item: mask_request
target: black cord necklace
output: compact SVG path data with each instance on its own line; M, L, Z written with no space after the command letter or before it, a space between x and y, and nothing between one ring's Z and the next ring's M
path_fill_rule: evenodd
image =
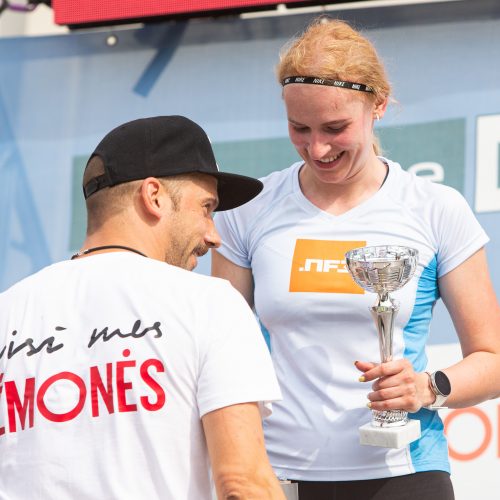
M71 256L71 260L93 252L109 249L120 249L125 250L136 253L144 257L148 257L145 254L133 248L121 245L104 245L106 246L101 246L89 248L80 251Z

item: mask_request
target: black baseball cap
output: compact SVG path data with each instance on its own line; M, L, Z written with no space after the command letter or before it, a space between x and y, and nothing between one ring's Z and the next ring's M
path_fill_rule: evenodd
M217 187L219 202L217 211L229 210L247 202L259 194L264 186L258 179L231 173L220 172L217 165L209 138L200 126L184 116L173 115L144 118L131 121L116 127L104 137L90 157L98 156L103 160L105 173L90 180L83 187L85 199L103 188L149 177L165 177L190 173L202 173L211 175L218 180Z

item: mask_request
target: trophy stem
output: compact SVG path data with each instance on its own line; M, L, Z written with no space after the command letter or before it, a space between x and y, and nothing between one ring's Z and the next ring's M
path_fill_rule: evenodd
M388 293L382 293L377 295L377 303L370 309L377 328L381 362L387 362L393 360L393 341L394 321L399 309L399 303L390 297ZM372 425L379 427L393 427L405 425L408 421L407 412L400 410L392 410L382 411L372 410Z
M380 352L380 358L382 362L392 361L393 355L392 353L393 343L394 320L399 310L399 303L390 297L388 293L380 295L377 295L377 303L370 309L377 329Z

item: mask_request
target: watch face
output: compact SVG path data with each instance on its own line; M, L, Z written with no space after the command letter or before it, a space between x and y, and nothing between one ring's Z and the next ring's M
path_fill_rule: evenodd
M448 396L451 392L451 385L449 380L447 376L444 372L440 371L436 371L434 375L434 378L435 384L440 393L444 396Z

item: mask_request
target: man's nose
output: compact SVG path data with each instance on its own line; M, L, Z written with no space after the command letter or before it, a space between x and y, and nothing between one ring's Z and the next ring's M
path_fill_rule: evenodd
M213 248L219 248L221 244L221 238L215 226L215 224L213 220L211 220L210 224L209 222L209 227L205 236L205 242L208 247Z

